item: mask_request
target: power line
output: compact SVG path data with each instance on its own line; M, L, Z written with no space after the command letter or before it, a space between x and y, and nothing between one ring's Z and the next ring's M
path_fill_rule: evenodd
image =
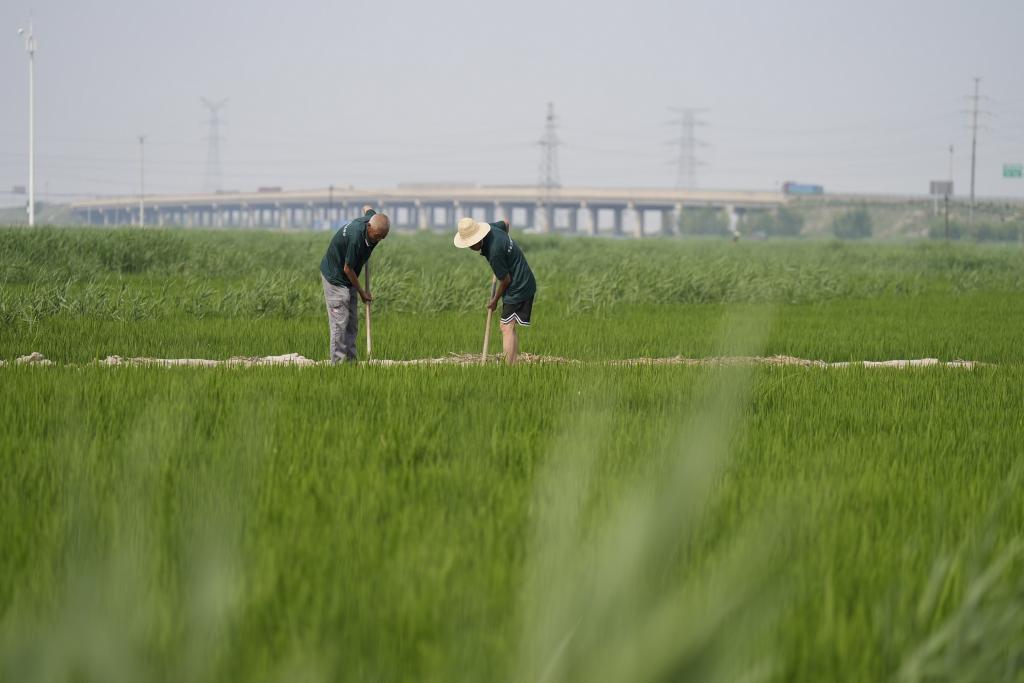
M200 98L209 111L208 127L209 126L207 141L207 157L205 190L209 192L217 192L222 190L222 183L220 153L220 143L222 139L220 132L221 121L220 116L220 110L228 103L227 98L218 102L214 102L206 98Z
M679 118L675 119L672 123L680 126L680 137L673 141L678 144L676 187L680 189L694 189L697 185L697 167L705 164L697 158L696 148L706 144L696 136L696 127L707 125L705 121L698 119L698 114L708 111L703 108L679 107L670 107L670 110L679 114Z
M544 136L538 143L542 150L539 184L542 190L541 223L540 227L542 232L549 232L553 226L553 208L552 203L554 190L560 187L557 150L561 143L557 134L557 120L555 116L553 103L549 102L547 106L547 111Z

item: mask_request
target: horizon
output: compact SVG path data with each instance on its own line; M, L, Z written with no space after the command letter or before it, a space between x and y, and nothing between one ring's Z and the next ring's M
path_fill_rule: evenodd
M776 191L786 181L821 184L829 194L927 196L928 182L948 177L952 144L956 199L969 196L971 90L974 76L982 76L976 194L981 200L1024 199L1024 179L1002 178L1002 165L1024 161L1024 75L1016 68L1014 27L1024 23L1024 7L1009 0L991 0L971 9L951 1L821 7L807 0L779 9L738 3L593 3L585 13L569 3L478 4L470 12L457 0L445 0L427 8L395 2L360 3L348 8L304 0L282 18L236 1L212 7L190 0L170 8L126 7L109 0L85 8L66 1L15 0L0 10L0 27L10 26L10 39L0 42L0 76L12 95L0 107L0 205L17 207L26 199L10 191L27 183L27 58L16 28L33 21L39 48L36 58L37 202L139 194L139 134L146 134L146 195L198 193L219 174L209 172L208 117L200 98L226 101L220 135L220 190L250 192L263 185L298 191L345 185L371 189L414 183L537 186L540 182L547 102L554 102L558 139L556 176L562 186L674 188L694 178L696 190ZM679 105L696 108L693 139L680 147ZM691 175L680 173L680 156L695 157Z

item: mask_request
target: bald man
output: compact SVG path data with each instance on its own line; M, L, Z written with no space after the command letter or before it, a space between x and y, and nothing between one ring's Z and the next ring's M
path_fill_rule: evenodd
M372 295L361 286L359 278L363 265L367 263L375 247L389 234L390 222L386 215L377 213L368 205L363 207L364 215L343 226L332 238L320 266L321 275L328 316L330 335L330 360L332 364L357 360L356 343L358 332L358 304L356 294L366 303L372 302Z

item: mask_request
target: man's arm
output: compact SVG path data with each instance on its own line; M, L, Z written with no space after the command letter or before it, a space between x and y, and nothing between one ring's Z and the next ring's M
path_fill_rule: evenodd
M497 303L511 284L511 274L506 274L499 282L494 295L489 302L487 307L492 311L496 309Z
M369 213L369 214L374 215L376 213L371 205L363 205L362 209L364 216Z
M372 301L372 297L369 292L364 290L361 285L358 277L354 271L347 262L344 265L344 273L357 291L360 297L364 302L368 303Z

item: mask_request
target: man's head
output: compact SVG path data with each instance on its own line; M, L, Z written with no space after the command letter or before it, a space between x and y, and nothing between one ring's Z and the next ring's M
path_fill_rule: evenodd
M481 251L484 237L489 233L491 229L489 224L475 221L473 218L465 217L459 221L456 234L454 238L455 247L464 248L468 247L475 251Z
M390 226L390 220L385 214L376 214L369 219L367 230L367 240L372 244L376 244L386 238L389 232Z

